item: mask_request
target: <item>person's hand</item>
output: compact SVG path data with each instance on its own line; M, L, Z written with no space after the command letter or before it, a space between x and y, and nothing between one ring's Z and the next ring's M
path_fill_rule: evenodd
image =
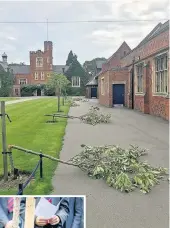
M47 220L42 217L37 217L35 221L35 224L39 226L45 226L47 224Z
M50 224L53 225L55 225L59 223L60 221L60 220L59 216L55 216L57 215L53 216L50 220Z
M5 228L12 228L13 222L11 219L6 225Z

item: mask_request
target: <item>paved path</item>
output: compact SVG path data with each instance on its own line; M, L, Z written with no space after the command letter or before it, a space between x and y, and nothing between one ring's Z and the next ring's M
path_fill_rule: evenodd
M57 169L53 181L54 190L53 194L70 195L74 194L85 195L87 196L87 228L168 228L168 182L164 182L154 188L150 194L144 195L138 191L128 194L123 194L109 187L101 180L92 180L78 168L66 166L62 164L60 164ZM68 120L68 123L64 140L64 145L61 154L61 159L67 160L81 151L81 144L95 145L112 144L118 144L125 148L130 144L135 144L150 149L150 153L146 158L151 164L168 167L169 156L168 155L168 123L165 121L149 115L145 115L131 110L120 108L111 109L102 107L101 110L112 114L112 124L106 125L99 125L93 126L80 123L79 120ZM89 107L89 103L93 105L94 101L87 103L81 103L81 107L72 107L69 114L77 116L86 113Z

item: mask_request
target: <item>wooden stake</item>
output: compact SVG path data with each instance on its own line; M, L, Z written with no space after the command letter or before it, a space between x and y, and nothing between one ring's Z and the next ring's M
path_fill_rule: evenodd
M35 208L35 198L33 197L27 197L26 200L25 216L25 224L24 228L34 228L34 224Z
M4 181L8 181L8 169L7 154L5 152L7 152L6 134L6 122L5 107L5 101L1 101L1 111L2 127L2 149L3 151L1 152L4 152L3 157L3 161L4 175Z

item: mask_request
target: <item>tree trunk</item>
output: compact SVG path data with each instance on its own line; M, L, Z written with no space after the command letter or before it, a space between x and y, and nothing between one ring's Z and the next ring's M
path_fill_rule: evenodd
M58 112L60 112L60 90L57 86L56 91L56 95L58 99L56 100L58 100L57 104L58 108Z
M63 92L63 101L62 99L63 103L63 107L65 104L65 97Z
M58 112L60 112L60 94L58 94Z

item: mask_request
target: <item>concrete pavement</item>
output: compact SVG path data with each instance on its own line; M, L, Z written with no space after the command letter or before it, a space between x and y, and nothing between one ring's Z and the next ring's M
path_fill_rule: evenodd
M54 192L51 194L65 194L70 195L74 194L85 195L87 196L87 228L168 228L168 223L169 219L168 212L168 189L169 185L168 182L164 182L154 188L150 194L144 195L138 191L127 194L121 193L107 186L105 182L101 180L92 180L78 168L59 164L53 179ZM158 118L123 108L114 108L112 109L101 107L101 111L105 113L111 113L112 117L112 123L93 126L80 123L79 120L68 120L68 124L66 128L66 133L64 139L64 144L61 152L60 159L67 160L77 154L81 151L81 144L95 145L112 144L117 144L122 147L126 147L130 144L134 144L149 149L150 151L149 155L144 158L154 165L168 167L169 163L169 159L168 122ZM86 113L89 108L89 106L95 104L95 99L87 103L81 103L81 106L71 108L70 115L78 116Z

